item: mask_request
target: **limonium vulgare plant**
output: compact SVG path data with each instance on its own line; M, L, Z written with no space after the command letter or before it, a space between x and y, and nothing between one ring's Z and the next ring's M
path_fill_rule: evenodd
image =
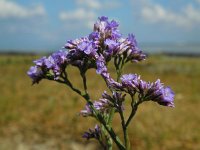
M93 32L88 35L88 36L73 40L67 41L63 48L47 57L46 56L34 61L35 66L30 67L30 69L27 73L30 78L32 78L33 84L39 83L43 79L51 80L66 85L83 98L86 102L85 108L79 112L84 117L92 117L96 119L98 125L84 133L82 137L88 139L96 139L101 145L105 149L111 150L114 142L120 150L131 150L128 133L128 128L140 104L147 101L153 101L164 106L174 107L174 93L170 87L164 86L159 79L154 82L145 81L141 79L140 75L134 74L122 74L122 72L124 65L130 62L135 63L145 60L146 56L138 47L134 34L129 34L127 38L123 38L118 29L119 24L115 20L109 21L107 17L103 16L98 18L97 22L94 25ZM100 75L105 82L109 90L102 93L102 97L97 100L93 100L88 92L87 85L87 81L86 72L90 69L96 69L97 75ZM78 68L82 79L84 90L82 90L74 86L68 75L67 67L71 65ZM123 133L123 140L116 133L113 128L112 122L115 115L120 115L120 121ZM112 78L107 67L109 63L113 63L116 71L116 79ZM125 109L124 104L125 102L130 105L131 109L128 116L124 116Z

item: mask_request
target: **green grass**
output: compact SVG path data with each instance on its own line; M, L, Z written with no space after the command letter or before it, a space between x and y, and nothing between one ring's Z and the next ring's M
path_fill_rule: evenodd
M15 56L1 55L0 60L0 139L5 138L9 139L18 134L22 136L24 141L28 143L37 142L43 142L51 138L57 139L56 145L61 147L66 144L68 138L80 142L84 142L81 136L84 131L93 126L95 122L93 119L79 117L78 112L84 107L85 103L81 98L66 87L57 83L44 80L38 85L31 86L31 80L27 77L26 72L31 65L33 60L40 56ZM129 128L131 143L136 150L141 150L145 149L152 150L195 150L200 149L200 130L199 126L200 122L200 84L200 58L178 57L172 57L160 55L155 55L149 57L146 61L136 64L128 64L125 69L125 73L136 73L141 74L141 78L147 80L154 81L159 77L166 85L170 85L176 94L175 101L175 108L169 108L161 106L156 103L150 102L145 103L140 106L138 111ZM91 70L87 74L89 81L88 85L93 99L98 99L105 88L105 84L101 78L95 74L95 70ZM69 68L71 78L77 87L82 87L81 81L77 70L73 68ZM113 123L116 131L121 135L120 126L120 122L117 115ZM115 71L110 67L111 72ZM126 111L129 111L128 105Z

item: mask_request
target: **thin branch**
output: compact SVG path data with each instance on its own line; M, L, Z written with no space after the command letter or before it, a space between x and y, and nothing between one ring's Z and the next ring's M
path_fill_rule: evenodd
M127 127L125 121L124 115L122 110L123 109L119 108L119 112L121 120L121 125L122 125L124 140L125 146L127 149L128 145L128 140Z
M85 99L90 99L90 96L87 90L87 79L85 75L85 71L84 73L80 73L83 81L84 90L85 92L85 96L84 94Z
M131 96L131 106L132 110L130 115L126 123L126 126L127 128L130 122L134 116L137 110L138 106L141 102L139 101L140 102L135 102L133 96Z
M120 150L126 150L126 149L119 138L115 133L111 126L107 124L104 118L94 107L93 103L89 100L86 100L90 103L88 103L93 111L94 111L95 118L97 118L97 119L104 127L111 137L112 139L116 144Z
M82 92L78 89L73 87L72 83L69 81L66 71L62 72L64 73L64 77L63 75L62 77L64 80L66 84L67 85L74 91L78 94L83 97Z
M126 149L121 142L118 136L117 136L112 128L113 127L111 127L108 125L106 123L104 119L103 120L101 115L99 115L97 116L100 122L102 123L104 127L110 135L113 140L116 144L120 150L126 150Z

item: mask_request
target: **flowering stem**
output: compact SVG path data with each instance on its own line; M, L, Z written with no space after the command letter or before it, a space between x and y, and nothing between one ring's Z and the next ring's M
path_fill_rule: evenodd
M72 90L81 96L84 97L84 96L80 90L76 88L75 89L70 81L69 81L66 71L63 72L64 76L62 75L61 77L65 80L59 83L63 83L70 87ZM58 82L61 81L60 79Z
M85 72L80 72L81 76L83 80L84 92L85 90L85 96L84 94L85 99L90 99L89 92L88 94L87 87L87 80L85 74Z
M94 108L93 104L90 99L86 99L86 100L90 106L94 113L95 118L100 122L109 134L120 150L126 150L126 149L122 143L119 138L115 133L111 126L107 124L103 116Z
M126 150L126 149L123 145L118 137L113 130L112 127L111 127L107 124L106 123L104 119L103 120L101 115L97 117L102 121L100 121L103 125L112 138L113 140L116 144L120 150Z
M135 103L134 98L135 97L131 96L131 104L132 110L130 115L125 125L127 128L130 122L134 116L137 110L138 106L141 102L139 101L140 102L136 102Z
M121 120L122 128L123 129L124 141L126 149L129 150L130 149L130 145L127 131L127 127L125 121L124 115L122 110L123 109L119 108L119 112Z
M89 95L87 91L87 82L86 78L85 73L81 73L81 74L83 81L85 93L85 96L83 96L90 106L94 113L95 118L100 122L109 134L113 140L117 145L120 149L121 150L125 150L125 148L118 137L117 136L113 130L109 123L110 123L111 122L110 120L108 124L102 115L95 109L91 100L90 99ZM107 138L108 142L108 150L112 150L112 140L108 137L109 136L105 134L108 134L104 132L105 135L108 139ZM101 142L100 144L102 144Z
M100 122L109 134L113 140L109 139L108 144L110 144L111 145L107 148L111 149L112 147L112 140L114 141L120 150L126 150L126 148L122 143L118 136L115 133L111 126L112 120L114 115L109 115L109 125L105 120L103 116L95 109L87 91L87 86L86 82L87 82L85 74L81 73L82 79L83 77L83 82L84 86L85 94L81 94L83 93L79 90L73 87L73 86L69 80L66 72L64 72L64 76L61 77L65 80L64 81L60 80L57 82L63 83L67 85L74 91L80 95L87 101L94 113L95 118ZM117 75L120 76L120 74Z
M110 112L108 116L107 124L111 127L112 125L112 120L114 116L115 110L115 109L112 108L110 111ZM107 143L108 141L109 150L112 150L112 139L109 137L107 137L107 141L108 139Z
M98 140L99 144L103 147L104 150L107 150L107 147L104 143L102 139L104 139L102 137L102 133L100 137Z
M126 149L129 150L130 148L130 144L128 135L127 130L127 128L124 116L123 111L121 107L121 106L118 108L121 120L121 123L123 131L124 141ZM121 58L121 56L118 61L117 63L117 58L115 61L115 65L117 73L117 81L118 83L121 76L125 62L125 57Z

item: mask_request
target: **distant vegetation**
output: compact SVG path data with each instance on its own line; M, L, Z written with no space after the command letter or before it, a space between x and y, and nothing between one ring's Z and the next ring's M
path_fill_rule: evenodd
M88 143L79 136L94 123L94 120L87 121L78 115L79 111L84 107L85 103L79 96L75 94L66 87L66 89L61 85L51 82L43 81L38 85L31 86L31 80L27 77L26 72L32 63L32 60L41 57L36 55L12 55L3 53L0 57L0 145L0 149L7 150L15 149L16 146L25 143L28 145L33 145L51 142L53 149L70 149L69 147L71 142ZM199 126L200 120L200 64L200 59L193 57L176 57L173 55L169 54L167 55L152 55L144 62L136 64L128 64L126 67L126 73L135 72L142 75L142 79L154 81L159 77L166 85L170 85L176 94L175 101L175 108L158 107L154 104L150 102L145 105L141 105L132 123L130 133L131 142L136 150L142 150L146 149L151 150L195 150L200 149L200 130ZM87 77L95 79L88 83L91 90L93 100L97 99L105 88L105 83L98 82L100 77L94 76L95 70L87 72ZM82 86L77 70L71 67L70 76L77 86ZM114 121L116 131L121 133L119 126L120 124L117 116ZM111 72L114 71L111 65L110 67Z

